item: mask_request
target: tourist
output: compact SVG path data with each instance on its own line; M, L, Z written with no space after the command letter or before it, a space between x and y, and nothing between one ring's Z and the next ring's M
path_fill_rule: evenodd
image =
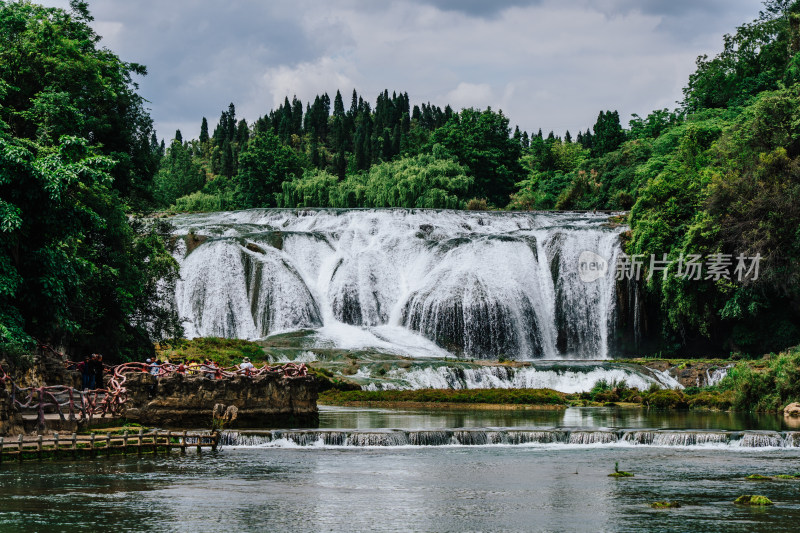
M145 364L142 368L142 372L147 373L149 373L150 369L150 364L151 366L152 360L149 358L147 358Z
M247 376L250 376L255 367L253 365L248 357L245 357L242 362L239 366L239 372Z
M158 377L160 373L161 368L160 367L159 362L156 358L152 363L150 367L150 374L153 376Z
M89 390L93 390L96 388L97 362L96 354L92 354L88 361L87 365L89 377L87 389Z
M82 390L86 390L90 389L91 379L93 375L92 369L90 363L90 356L85 356L84 360L77 365L77 369L80 371L82 379Z
M201 368L204 372L205 378L210 379L215 379L215 366L213 362L209 359L205 359L203 364Z
M104 383L104 370L103 358L102 354L96 354L95 377L95 388L100 389L105 388Z
M185 375L186 373L186 366L185 362L181 361L178 365L176 369L177 374Z

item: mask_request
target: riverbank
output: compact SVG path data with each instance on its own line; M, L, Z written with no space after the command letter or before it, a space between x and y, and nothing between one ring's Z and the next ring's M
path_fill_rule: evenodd
M332 389L319 394L318 403L324 405L376 407L455 408L498 409L563 409L569 407L636 407L658 409L687 409L730 410L733 396L731 390L726 392L703 390L685 392L678 390L656 389L646 391L599 382L590 392L567 394L547 389L472 389L466 390L432 389L368 391L361 390L343 391Z

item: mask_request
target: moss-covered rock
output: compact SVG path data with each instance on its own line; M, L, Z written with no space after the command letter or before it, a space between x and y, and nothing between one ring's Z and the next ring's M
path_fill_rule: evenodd
M618 471L610 474L609 473L609 477L620 478L630 477L634 477L634 474L629 472L623 471Z
M680 503L676 502L666 501L658 501L650 504L651 507L655 509L660 509L679 508L681 507Z
M735 500L734 504L740 505L753 506L767 506L774 505L772 501L765 496L761 495L742 495Z
M769 480L773 479L771 477L758 474L754 474L747 476L745 479L753 481Z

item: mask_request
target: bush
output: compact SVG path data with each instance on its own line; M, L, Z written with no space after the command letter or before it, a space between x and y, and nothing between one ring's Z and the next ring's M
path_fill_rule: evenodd
M774 356L769 359L765 368L756 369L744 362L738 363L719 384L718 388L729 393L732 398L732 407L737 410L768 411L777 411L787 404L796 401L800 401L800 349L795 348L787 352Z
M644 399L646 404L650 407L657 409L684 409L688 408L688 404L682 392L674 390L663 389L646 395Z
M484 198L479 199L477 198L472 198L467 202L466 209L472 211L478 211L487 210L488 208L487 200Z

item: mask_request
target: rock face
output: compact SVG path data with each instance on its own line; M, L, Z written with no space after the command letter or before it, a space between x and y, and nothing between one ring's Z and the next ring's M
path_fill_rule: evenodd
M198 376L176 375L158 379L146 373L129 375L125 385L129 395L124 416L129 419L143 424L164 427L199 428L210 428L212 424L212 413L215 405L235 406L239 413L232 426L257 428L296 427L316 426L318 422L317 395L317 381L312 377L286 379L279 376L271 375L255 378L240 377L229 379L213 380Z
M729 369L729 366L721 367L717 364L702 362L693 362L678 366L671 366L668 361L662 360L650 361L641 364L647 367L659 371L666 372L680 383L683 387L702 387L714 385L726 375Z
M0 436L15 435L23 432L23 423L21 415L14 409L11 400L11 395L0 385Z
M789 417L796 418L800 417L800 403L795 402L786 406L783 412L785 417Z

